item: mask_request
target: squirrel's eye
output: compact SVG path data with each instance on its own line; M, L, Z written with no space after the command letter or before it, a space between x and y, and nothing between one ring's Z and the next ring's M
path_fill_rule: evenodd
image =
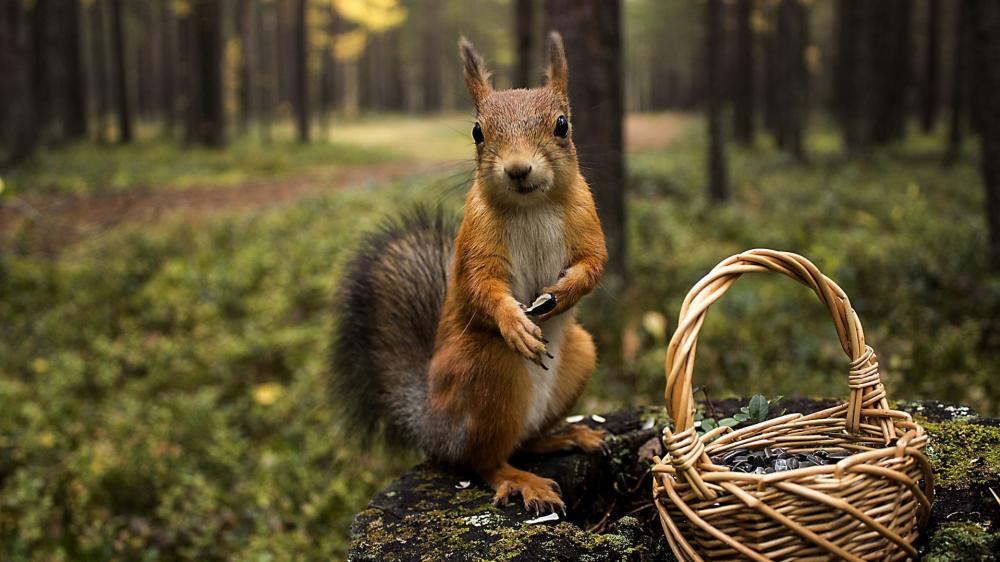
M472 135L474 140L477 145L484 143L484 136L480 124L476 122L472 130Z
M555 136L563 138L567 136L569 128L569 124L567 118L563 115L561 115L557 118L554 132Z

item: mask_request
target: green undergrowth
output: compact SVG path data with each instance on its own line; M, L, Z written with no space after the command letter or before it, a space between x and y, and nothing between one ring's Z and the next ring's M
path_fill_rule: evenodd
M9 196L14 195L58 193L83 194L119 192L135 189L151 189L231 186L269 178L284 178L297 174L328 171L346 165L378 163L401 159L404 155L383 146L361 146L356 144L319 142L304 144L288 140L263 143L250 139L238 139L224 150L196 147L185 148L176 141L150 138L127 145L101 145L88 142L41 150L26 163L11 170L0 170Z
M682 142L663 153L635 153L628 158L632 190L629 208L631 291L615 304L630 311L625 330L626 375L605 386L613 391L621 387L621 397L658 401L663 389L663 358L684 296L695 283L722 259L746 249L761 247L792 251L807 256L844 289L861 319L867 342L876 352L891 399L928 398L964 402L986 415L1000 413L1000 387L993 383L1000 368L1000 278L988 274L983 188L971 152L950 168L941 164L941 138L916 136L901 146L871 151L853 160L843 157L834 131L817 130L809 141L809 162L801 163L761 142L757 148L735 148L730 151L732 202L724 207L705 204L704 141L701 127L694 127ZM848 362L838 342L832 319L811 291L789 279L773 273L753 273L740 278L708 312L697 349L694 384L706 388L710 398L769 394L846 397ZM585 317L599 330L607 309Z

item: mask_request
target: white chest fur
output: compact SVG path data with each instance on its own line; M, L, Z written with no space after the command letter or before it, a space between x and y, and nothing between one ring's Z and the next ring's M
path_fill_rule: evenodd
M567 254L562 215L556 208L547 206L520 209L507 221L506 246L509 250L511 267L510 278L512 292L518 301L529 305L542 289L555 283L561 271L567 264ZM563 314L540 324L545 338L549 340L547 350L556 358L546 359L547 371L525 358L523 362L530 376L533 394L525 418L521 439L527 439L533 436L540 430L550 410L549 405L552 398L556 375L561 361L561 350L564 337L563 329L569 315Z

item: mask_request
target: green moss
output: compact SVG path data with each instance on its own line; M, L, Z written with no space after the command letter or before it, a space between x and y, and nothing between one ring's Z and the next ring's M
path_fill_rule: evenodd
M991 562L1000 560L997 553L1000 548L1000 534L988 532L976 523L946 523L936 530L931 539L928 552L923 559L928 562L957 562L972 561Z
M574 552L578 552L582 560L607 560L607 553L615 553L615 559L627 558L641 547L637 547L624 536L612 533L604 534L589 533L570 523L562 522L555 526L537 525L522 525L516 528L503 528L487 531L488 535L500 537L489 545L488 559L501 561L514 560L524 553L529 544L534 548L542 541L532 540L537 537L547 538L554 543L568 543L575 546ZM531 552L537 557L543 553Z
M985 483L996 480L1000 474L1000 428L968 423L963 421L934 423L923 421L922 424L930 435L931 440L927 452L933 464L935 478L939 486L947 487L962 487L978 483Z

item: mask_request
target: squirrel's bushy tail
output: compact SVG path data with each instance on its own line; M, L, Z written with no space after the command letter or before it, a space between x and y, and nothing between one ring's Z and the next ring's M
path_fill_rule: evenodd
M343 407L349 429L365 439L382 431L390 442L416 444L414 430L418 427L426 393L426 373L432 354L438 322L444 300L456 229L456 222L446 219L442 209L416 208L363 237L358 249L348 263L335 294L335 325L331 352L334 396Z

